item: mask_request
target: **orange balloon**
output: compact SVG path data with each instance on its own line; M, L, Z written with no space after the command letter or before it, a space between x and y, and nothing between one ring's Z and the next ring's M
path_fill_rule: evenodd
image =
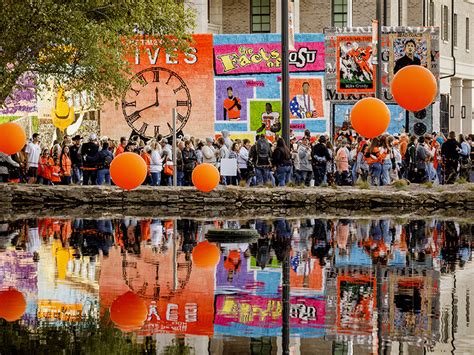
M24 313L26 309L26 302L24 297L22 293L14 288L8 289L10 290L0 291L0 317L5 319L6 321L11 322L15 321L21 318Z
M123 189L130 190L134 189L139 186L145 181L147 174L147 167L145 162L141 156L131 152L126 152L114 157L110 166L110 176L115 184Z
M437 93L437 81L433 74L427 69L418 65L411 65L403 68L396 73L391 83L391 92L396 102L402 107L407 110L416 112L425 108L433 102Z
M351 124L355 131L362 136L369 138L377 137L386 131L390 122L390 112L386 104L382 101L376 98L368 97L370 98L365 98L357 102L352 109L350 114Z
M199 190L203 192L209 192L216 188L219 183L220 179L220 175L218 169L213 165L208 163L204 163L199 165L193 170L192 175L192 181L194 186Z
M141 328L144 324L148 313L147 308L143 300L133 292L129 291L113 300L110 310L110 318L118 328L124 331L132 331Z
M204 241L200 243L193 249L192 254L193 265L204 268L212 268L216 266L219 261L220 257L220 251L218 247L214 244L208 242L208 241Z
M0 125L0 151L8 155L14 154L18 152L23 148L26 143L26 135L22 127L15 123L9 122Z

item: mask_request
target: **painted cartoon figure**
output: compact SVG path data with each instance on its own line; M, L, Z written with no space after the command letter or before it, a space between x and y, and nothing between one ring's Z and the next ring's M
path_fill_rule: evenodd
M292 115L301 118L316 118L317 114L313 100L309 93L310 87L309 81L302 84L302 89L303 93L299 95L296 95L290 103L290 111Z
M242 107L241 104L241 100L237 97L234 96L232 87L228 87L227 90L227 96L228 96L224 101L223 105L224 107L224 120L235 121L240 120L241 111Z

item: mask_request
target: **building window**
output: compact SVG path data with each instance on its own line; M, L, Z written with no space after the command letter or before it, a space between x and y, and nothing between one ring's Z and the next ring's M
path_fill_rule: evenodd
M447 41L448 41L448 36L449 32L448 27L448 19L449 13L448 6L442 5L442 40Z
M270 0L251 0L252 8L251 13L252 11L251 18L251 33L270 33Z
M452 30L453 32L453 43L456 48L458 44L457 31L457 14L454 14L453 22L453 26Z
M434 1L430 1L429 8L429 26L434 26L435 20L435 8Z
M470 22L468 17L466 17L466 34L465 38L466 42L466 50L470 50Z
M403 0L398 0L398 26L402 26L403 20Z
M343 27L347 26L347 0L333 0L332 3L332 25L335 27Z

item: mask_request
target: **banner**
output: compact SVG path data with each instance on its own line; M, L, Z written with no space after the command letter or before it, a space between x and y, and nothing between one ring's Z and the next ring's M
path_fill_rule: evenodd
M375 67L374 63L375 53L373 34L373 26L368 27L332 28L325 32L325 99L334 103L355 102L367 96L375 96ZM377 54L382 58L382 86L383 100L388 103L395 103L390 91L390 83L396 71L407 65L421 65L429 69L439 81L439 29L434 27L382 27L382 45L382 52ZM438 87L438 95L435 101L439 99L439 84Z

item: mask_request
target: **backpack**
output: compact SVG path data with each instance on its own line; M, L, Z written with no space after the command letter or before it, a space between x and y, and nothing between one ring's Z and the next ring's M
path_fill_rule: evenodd
M105 156L104 161L104 166L105 168L109 168L113 159L113 156L110 154L109 154Z
M270 145L266 139L259 139L256 144L257 156L257 161L264 161L269 159L270 155Z

